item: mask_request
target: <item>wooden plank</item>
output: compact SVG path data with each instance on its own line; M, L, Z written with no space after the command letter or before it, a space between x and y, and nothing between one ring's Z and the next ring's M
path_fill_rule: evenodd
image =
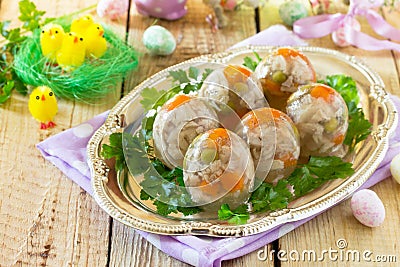
M106 213L101 210L94 200L50 163L44 160L34 145L50 136L83 122L97 114L112 107L119 98L119 92L113 97L106 98L103 102L96 105L90 105L59 99L59 112L55 118L56 128L49 130L38 130L38 124L31 116L28 111L28 98L15 93L12 97L2 108L0 115L0 144L2 151L0 166L4 178L0 180L0 190L1 194L0 203L0 249L0 265L9 266L13 265L22 266L102 266L106 265L108 252L109 218ZM94 0L86 1L52 1L36 0L38 9L47 10L47 16L58 16L73 12L98 2ZM1 0L0 16L1 20L9 18L15 21L18 8L18 1ZM121 25L123 33L126 25Z
M129 33L129 42L136 48L140 55L139 61L140 67L125 84L128 91L132 89L139 83L153 74L167 67L197 56L211 53L222 52L234 44L256 33L254 18L254 10L247 8L238 11L226 12L230 22L228 26L213 33L205 20L206 16L213 11L200 0L190 0L188 3L188 14L181 19L174 21L158 20L156 24L164 27L169 30L173 34L177 41L177 47L174 53L168 56L154 56L149 54L142 43L142 36L144 31L155 22L154 18L145 17L136 13L135 5L132 9L131 22Z
M336 242L340 239L344 238L348 244L345 250L357 250L361 252L368 250L373 251L373 256L382 255L397 255L397 262L399 261L398 246L399 246L400 234L392 230L400 212L398 203L399 199L398 192L400 185L396 184L391 177L372 188L382 200L386 209L386 219L383 225L377 228L371 229L360 224L353 216L350 207L350 201L348 200L320 215L314 219L284 236L279 241L280 249L288 253L292 250L302 253L307 250L314 250L319 257L324 250L329 250L329 248L340 250L337 246ZM319 46L334 49L349 54L354 55L368 65L381 76L386 86L386 91L396 94L400 94L399 85L399 75L398 71L399 61L398 52L394 53L398 61L393 60L392 51L364 51L353 47L339 48L334 44L329 36L318 39L307 40L311 46ZM348 263L338 260L330 260L326 254L325 259L319 262L303 260L304 261L280 261L281 266L321 266L343 266L343 264L348 264L352 266L365 266L365 262L352 262ZM361 20L363 32L370 34L377 37L368 26L364 20ZM396 264L391 265L387 266L396 266Z
M131 11L131 22L129 34L130 43L136 48L141 55L139 62L139 69L125 84L128 92L136 85L151 75L167 67L185 60L204 54L219 52L223 51L238 42L256 33L254 18L254 9L247 9L226 13L230 21L229 26L212 34L210 27L205 23L205 17L211 12L210 8L204 5L201 0L188 0L188 14L179 20L175 21L169 21L161 20L156 23L169 29L178 41L177 49L172 55L163 57L149 55L141 42L142 34L145 29L154 23L154 19L145 17L138 15L134 7ZM153 246L137 234L134 230L114 221L112 229L112 244L110 254L110 266L117 266L189 266L167 255ZM273 262L268 264L256 265L257 261L256 252L234 260L223 262L223 266L237 266L243 264L246 266L272 266Z
M285 0L276 0L272 1L265 1L265 2L259 9L260 25L260 29L261 31L273 25L278 24L283 24L283 22L279 14L279 9L282 4L286 2ZM295 2L299 2L303 4L306 9L307 9L309 14L312 14L312 10L310 5L310 1L306 0L299 0Z

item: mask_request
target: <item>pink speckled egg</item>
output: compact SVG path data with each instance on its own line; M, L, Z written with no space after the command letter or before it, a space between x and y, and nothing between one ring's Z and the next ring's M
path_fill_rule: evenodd
M187 0L134 0L136 7L137 11L142 15L171 20L175 20L180 18L184 16L187 12L186 4Z
M382 202L375 192L367 189L364 189L359 191L354 194L351 200L351 207L353 214L358 221L363 224L370 227L376 227L382 224L384 220L385 216L385 210L384 206Z

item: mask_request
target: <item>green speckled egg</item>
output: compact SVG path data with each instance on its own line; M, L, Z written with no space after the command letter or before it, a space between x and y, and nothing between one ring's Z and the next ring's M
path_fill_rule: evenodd
M281 18L285 25L290 26L292 26L294 22L300 19L308 16L308 12L306 8L302 3L294 1L289 1L291 2L286 2L282 4L279 8L279 14Z
M145 30L142 41L145 46L150 52L151 54L160 55L169 55L173 53L176 47L176 41L173 35L165 28L161 26L155 25L151 26Z

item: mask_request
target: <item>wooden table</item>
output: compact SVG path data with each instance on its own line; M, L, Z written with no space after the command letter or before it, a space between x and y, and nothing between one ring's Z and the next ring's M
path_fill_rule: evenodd
M203 4L201 0L188 0L188 14L182 19L171 22L161 20L156 23L169 28L178 41L177 49L171 56L159 57L148 55L141 42L143 31L153 23L154 19L138 15L132 1L129 17L117 22L109 22L122 37L127 32L129 42L141 53L139 69L124 82L121 93L106 99L97 105L88 105L73 101L59 100L59 112L55 119L57 126L50 130L38 130L38 124L28 113L28 97L14 93L9 101L0 108L0 144L1 148L0 169L0 266L184 266L187 265L163 253L146 241L132 229L110 218L85 191L72 182L50 163L44 160L35 146L40 141L87 120L112 107L121 97L150 75L171 65L202 54L219 52L271 25L271 4L259 10L247 9L227 13L230 20L229 26L213 34L205 18L212 10ZM400 185L390 178L371 188L381 197L386 209L386 219L383 225L373 230L358 223L352 215L348 200L342 203L267 246L267 250L314 250L319 253L330 248L336 248L336 241L342 237L348 242L348 249L363 251L368 249L375 255L395 255L399 264L400 231L398 231L400 207ZM329 37L309 41L310 45L335 49L359 57L380 74L386 85L387 91L399 95L400 53L391 51L368 52L351 47L341 49L335 46ZM97 0L56 0L52 1L35 0L39 10L46 10L48 16L59 16L95 4ZM288 262L273 260L261 261L257 259L257 250L247 255L224 263L223 266L295 266L316 265L312 262ZM0 20L11 19L13 24L17 26L18 0L1 0ZM400 13L384 11L384 17L400 29ZM335 262L327 258L318 264L325 266L343 265L347 262ZM365 32L373 33L368 26L362 25ZM350 264L364 266L366 262L356 263Z

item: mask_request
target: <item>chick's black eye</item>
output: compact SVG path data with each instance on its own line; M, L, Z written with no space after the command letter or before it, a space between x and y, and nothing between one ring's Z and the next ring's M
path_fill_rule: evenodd
M43 31L42 29L42 33L45 33L44 29Z
M38 96L36 96L36 100L39 100L41 98Z
M49 96L53 96L53 92L49 92Z
M83 38L80 38L80 41L83 41Z
M58 31L56 29L55 33L58 34Z
M69 36L72 36L72 33L69 33Z
M100 29L100 27L97 27L97 29Z

